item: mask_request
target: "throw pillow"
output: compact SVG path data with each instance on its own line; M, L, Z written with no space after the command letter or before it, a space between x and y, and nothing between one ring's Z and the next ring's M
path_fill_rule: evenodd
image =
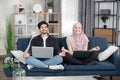
M116 46L109 46L107 49L102 52L98 54L98 59L99 61L103 61L109 58L112 54L118 50L118 47Z
M17 61L24 63L22 64L26 64L25 59L23 56L23 52L19 50L14 50L10 52L15 56L16 60L19 60Z

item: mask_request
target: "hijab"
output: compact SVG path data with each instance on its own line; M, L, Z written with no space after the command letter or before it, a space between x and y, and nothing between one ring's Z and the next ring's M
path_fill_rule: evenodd
M83 50L84 47L86 43L90 42L89 41L86 35L82 29L82 27L81 23L77 22L73 25L73 32L73 33L68 37L74 50ZM78 31L74 31L74 29L77 27L81 29L81 31L77 33L76 32Z

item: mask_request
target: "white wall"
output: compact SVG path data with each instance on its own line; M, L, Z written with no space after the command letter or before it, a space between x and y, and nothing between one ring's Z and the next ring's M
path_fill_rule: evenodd
M61 13L62 19L61 18L62 25L61 32L62 36L67 36L71 34L72 32L72 27L75 22L78 21L78 0L61 0L61 11L62 15Z

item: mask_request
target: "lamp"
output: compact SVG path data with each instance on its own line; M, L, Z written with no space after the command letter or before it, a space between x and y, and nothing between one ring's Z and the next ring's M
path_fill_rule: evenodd
M111 10L109 9L101 9L101 15L110 15L111 14Z

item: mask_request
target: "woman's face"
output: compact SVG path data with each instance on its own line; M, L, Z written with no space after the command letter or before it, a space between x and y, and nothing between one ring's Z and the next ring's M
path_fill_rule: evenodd
M76 34L80 34L82 30L82 26L77 24L75 25L74 25L73 29L73 33Z

